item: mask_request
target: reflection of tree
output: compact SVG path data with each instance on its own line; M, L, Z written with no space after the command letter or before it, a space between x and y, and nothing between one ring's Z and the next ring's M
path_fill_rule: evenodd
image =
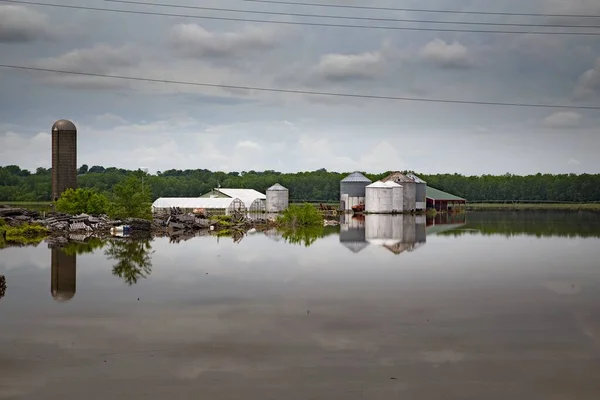
M5 296L6 290L6 279L4 275L0 275L0 299L1 299Z
M311 226L313 227L308 227L292 229L278 229L282 236L288 243L293 244L303 245L306 247L310 246L319 239L326 237L326 236L339 234L339 226Z
M152 271L152 266L150 254L153 253L149 240L114 240L109 242L109 246L105 251L105 255L110 259L119 261L114 266L112 271L114 276L118 276L123 279L130 285L137 283L138 279L147 277Z
M99 238L93 237L83 242L70 242L62 249L65 254L70 255L80 255L88 253L93 253L97 249L101 249L105 245L105 241Z

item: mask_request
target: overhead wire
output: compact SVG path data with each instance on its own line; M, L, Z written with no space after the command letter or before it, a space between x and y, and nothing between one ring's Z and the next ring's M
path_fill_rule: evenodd
M122 4L174 8L196 10L212 11L242 13L264 15L287 16L310 18L321 18L370 21L377 22L425 23L430 24L474 25L487 26L503 26L526 27L568 28L600 28L600 25L583 25L561 24L539 24L517 23L495 23L489 22L455 21L424 20L408 19L386 18L351 16L315 14L269 11L223 8L162 3L128 0L103 0L104 2Z
M409 27L337 24L299 21L282 21L227 17L196 15L167 13L137 10L128 10L104 8L96 7L46 3L21 0L0 0L0 2L15 4L21 4L81 10L99 11L138 15L144 15L174 17L198 19L260 23L287 25L294 25L345 28L386 30L409 31L453 32L458 33L479 33L502 34L543 35L591 36L600 36L600 32L572 32L550 31L531 31L497 30L459 29L443 28Z
M600 18L600 15L580 14L535 13L511 12L483 11L453 10L426 9L389 7L350 5L323 3L298 2L279 0L239 0L245 2L269 4L291 5L298 6L330 8L355 9L362 10L397 11L411 12L430 13L477 15L517 16L544 17L586 18Z
M205 87L279 93L336 97L397 101L440 103L471 105L496 106L564 109L600 110L600 106L569 105L559 104L542 104L510 102L478 101L447 99L424 98L397 96L358 94L349 93L316 91L273 88L233 85L210 83L151 78L117 75L73 71L4 64L0 64L0 68L61 74L95 77L123 80L182 85L189 86Z

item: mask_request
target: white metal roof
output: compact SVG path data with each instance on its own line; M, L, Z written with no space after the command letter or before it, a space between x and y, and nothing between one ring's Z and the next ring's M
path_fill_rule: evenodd
M423 180L415 175L411 173L410 173L406 175L417 183L426 184L426 181Z
M191 198L184 198L178 197L170 198L165 197L161 198L157 198L152 205L153 208L169 208L173 207L186 208L221 209L227 209L236 198L201 198L197 197Z
M390 186L386 183L381 181L377 181L365 187L370 188L389 188L392 186Z
M259 192L253 189L240 189L222 188L218 188L214 189L232 198L238 198L243 201L252 199L251 203L258 198L262 199L266 199L266 195Z
M288 191L288 189L281 185L282 184L277 183L267 189L267 191Z

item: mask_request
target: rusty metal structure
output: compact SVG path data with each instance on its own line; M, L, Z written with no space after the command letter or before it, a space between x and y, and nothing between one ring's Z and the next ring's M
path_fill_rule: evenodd
M52 197L53 201L58 200L63 192L70 188L77 189L77 130L75 126L71 121L65 120L57 120L52 127Z

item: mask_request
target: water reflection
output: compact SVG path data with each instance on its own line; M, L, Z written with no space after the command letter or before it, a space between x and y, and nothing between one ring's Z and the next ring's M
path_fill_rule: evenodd
M0 299L2 299L5 295L7 286L6 285L6 279L4 275L0 275Z
M118 262L113 267L112 271L113 275L120 277L130 286L138 282L139 279L147 278L152 273L152 264L150 255L154 252L149 240L114 240L108 242L108 247L104 253L109 260L115 260Z
M426 235L436 234L451 230L460 228L464 226L467 222L467 213L446 214L448 213L440 213L432 217L427 217L426 222Z
M382 247L396 254L400 254L406 251L412 251L426 243L426 220L424 216L412 215L343 215L341 219L340 234L340 243L357 254L369 245Z
M61 302L69 301L75 296L76 290L76 254L67 254L64 250L57 248L51 248L51 293L54 300Z

